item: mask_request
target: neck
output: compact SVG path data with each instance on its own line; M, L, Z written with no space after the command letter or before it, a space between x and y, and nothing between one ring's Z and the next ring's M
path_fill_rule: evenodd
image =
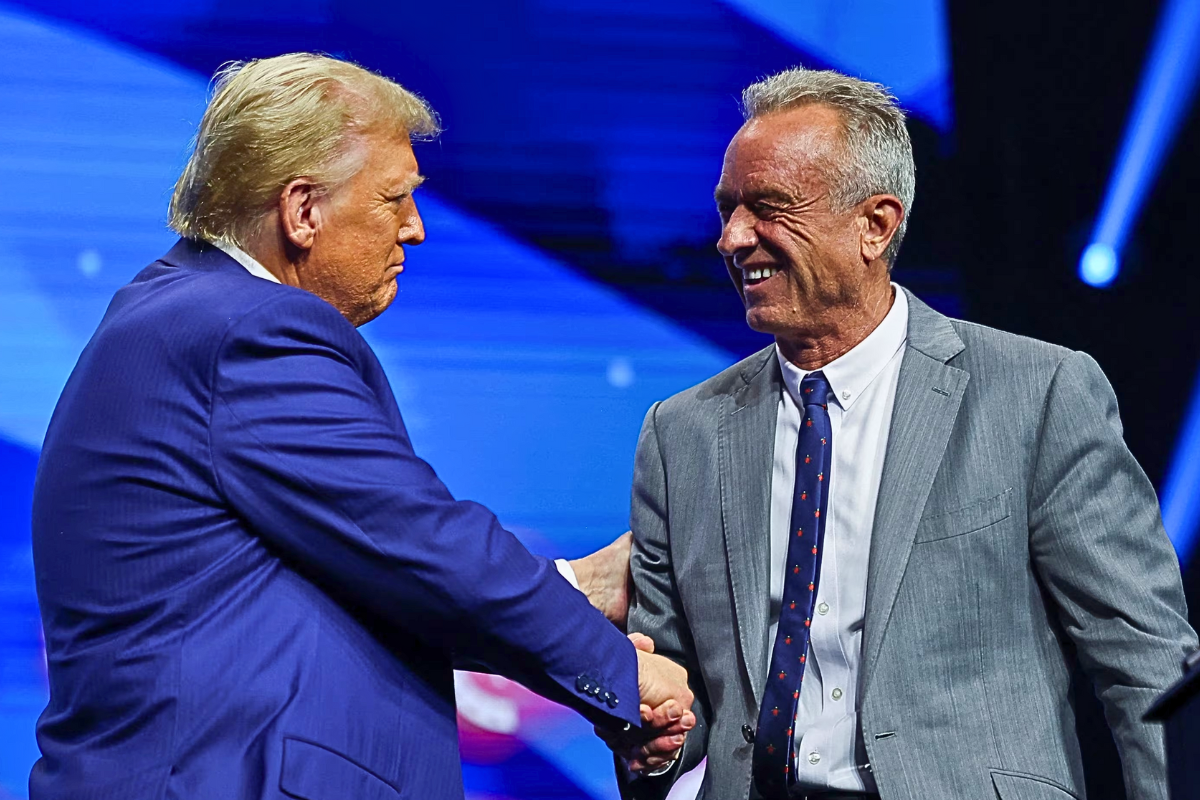
M845 354L866 339L882 322L890 310L894 301L894 291L888 282L881 291L871 293L852 306L830 309L819 325L804 331L790 332L786 335L776 335L776 341L781 353L788 362L807 372L818 370Z
M288 259L285 247L278 239L282 239L282 234L275 238L268 233L264 233L247 242L244 248L247 253L257 261L283 284L295 287L301 287L295 264Z

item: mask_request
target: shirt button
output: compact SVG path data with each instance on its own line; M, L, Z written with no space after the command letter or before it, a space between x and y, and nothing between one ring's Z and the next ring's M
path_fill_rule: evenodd
M851 397L851 393L847 391L843 391L841 396L844 401L848 401Z
M817 606L818 614L824 615L828 613L829 607L827 603L823 602Z
M815 765L819 763L821 759L820 753L813 752L808 755L808 760L810 764Z
M843 695L843 691L839 688L834 688L831 693L833 700L840 700Z

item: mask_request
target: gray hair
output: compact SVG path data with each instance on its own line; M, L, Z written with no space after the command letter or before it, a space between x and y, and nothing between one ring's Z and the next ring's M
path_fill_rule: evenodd
M904 215L884 255L889 267L893 264L905 234L915 192L915 167L910 138L905 125L905 115L894 96L883 85L854 78L829 70L811 70L797 67L765 78L747 87L742 93L742 109L745 120L808 104L819 104L838 110L843 121L843 151L834 166L837 173L830 182L831 201L840 210L846 210L874 195L887 194L896 196L902 203Z
M374 131L397 132L413 138L432 138L441 131L437 116L424 100L392 81L349 62L317 54L297 53L260 60L228 63L217 73L212 97L202 119L188 163L175 186L169 210L169 226L184 237L243 246L258 232L285 185L299 177L309 177L324 194L331 192L355 175L365 159L360 140Z

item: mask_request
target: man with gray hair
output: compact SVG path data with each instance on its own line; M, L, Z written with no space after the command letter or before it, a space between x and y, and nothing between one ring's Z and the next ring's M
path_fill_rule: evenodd
M185 238L118 292L64 389L45 439L33 498L33 549L49 668L50 700L36 730L42 755L29 776L32 800L159 800L463 798L451 665L459 660L486 664L607 729L653 728L665 736L680 735L694 723L684 669L636 647L547 561L528 552L485 508L456 500L414 451L382 368L357 329L391 304L408 246L426 238L413 195L421 180L410 139L437 134L437 119L421 99L381 76L332 58L296 53L223 69L171 204L171 225ZM593 564L584 559L574 570L590 592Z
M639 747L615 739L625 796L660 799L678 776L707 756L702 798L1000 798L1019 800L1083 797L1084 780L1069 688L1074 663L1082 664L1102 701L1119 750L1129 798L1166 798L1162 733L1140 718L1157 693L1172 683L1196 638L1188 624L1177 561L1162 526L1154 490L1123 441L1114 394L1095 362L1082 353L943 317L889 279L913 201L915 169L902 111L883 87L832 72L792 69L750 86L742 96L746 120L728 147L715 197L723 228L718 245L752 328L774 335L776 343L701 384L651 407L637 449L632 505L634 599L629 626L690 671L698 723L684 744L667 735Z

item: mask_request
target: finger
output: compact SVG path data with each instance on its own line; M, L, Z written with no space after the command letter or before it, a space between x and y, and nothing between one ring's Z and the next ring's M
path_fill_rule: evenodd
M643 634L634 632L628 635L629 639L634 645L636 649L643 652L654 653L654 642L650 637Z
M643 720L648 728L667 728L680 721L684 715L685 709L675 700L671 699L656 707L651 710L649 716L643 715Z
M684 743L685 739L684 735L680 735L660 736L646 743L641 749L643 755L647 757L654 756L671 756L678 752Z
M654 727L648 724L643 726L643 739L646 737L655 737L681 735L685 735L689 733L691 729L682 727L678 722L671 725L662 727Z
M680 747L676 746L664 751L656 751L647 750L643 755L641 760L652 769L656 769L677 758L681 751Z
M686 736L690 731L683 729L676 724L670 727L658 728L650 728L647 726L640 741L646 741L650 737L656 738L670 736Z

